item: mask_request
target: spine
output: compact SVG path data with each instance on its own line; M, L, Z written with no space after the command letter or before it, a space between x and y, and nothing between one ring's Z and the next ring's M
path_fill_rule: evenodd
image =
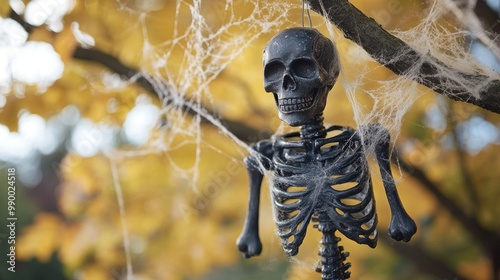
M308 139L325 138L327 134L327 132L324 126L323 122L324 118L323 118L322 114L319 114L314 117L307 123L301 126L300 135L302 139Z
M321 273L322 280L344 280L350 278L350 273L348 270L352 264L348 263L345 263L346 259L349 255L349 253L344 251L343 246L338 246L339 240L341 239L335 236L336 229L329 220L325 213L322 213L318 216L313 217L313 222L318 222L313 226L323 233L321 241L322 247L319 252L319 256L321 256L321 266L316 269L316 271Z

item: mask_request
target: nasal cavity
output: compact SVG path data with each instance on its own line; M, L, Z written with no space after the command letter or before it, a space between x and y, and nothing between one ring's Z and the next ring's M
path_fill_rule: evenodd
M292 76L288 75L290 74L285 74L284 78L283 79L283 88L286 90L294 90L296 88L296 84L295 81Z

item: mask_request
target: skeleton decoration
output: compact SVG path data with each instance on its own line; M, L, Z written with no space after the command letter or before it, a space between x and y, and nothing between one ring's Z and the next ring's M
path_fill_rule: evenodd
M350 239L373 248L377 242L377 218L370 174L359 133L350 127L332 126L326 129L323 124L323 111L326 105L327 95L335 83L339 73L339 63L334 43L312 28L298 27L285 30L274 37L266 46L263 54L265 91L273 93L280 119L293 127L300 126L300 131L282 135L273 140L263 140L251 146L254 151L245 160L250 179L250 198L248 211L243 231L237 242L238 248L247 258L261 254L262 247L258 233L259 201L262 178L261 167L274 173L272 193L277 231L286 254L290 256L296 255L305 236L308 225L312 219L315 228L322 232L321 264L317 271L322 273L322 279L348 279L350 263L344 263L348 255L338 243L340 239L334 235L337 230ZM416 226L401 204L390 169L389 156L389 134L380 124L372 124L364 128L383 137L376 143L375 153L380 169L392 216L389 231L391 237L396 240L409 241L416 231Z

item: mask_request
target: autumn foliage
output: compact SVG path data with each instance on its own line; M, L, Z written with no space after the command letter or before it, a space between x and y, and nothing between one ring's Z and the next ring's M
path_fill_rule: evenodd
M248 201L248 178L243 162L249 143L289 129L278 120L272 96L263 91L261 52L268 39L283 28L299 25L301 20L300 2L292 1L264 7L264 3L239 0L182 1L103 1L75 1L74 6L63 18L64 28L55 33L43 25L30 30L28 41L48 42L64 62L64 73L55 83L44 89L14 81L4 106L0 106L0 123L17 132L19 116L25 113L36 114L47 120L60 115L70 104L78 109L80 120L89 120L98 127L114 127L119 139L90 157L78 153L77 143L62 145L61 160L42 160L41 164L56 175L59 183L43 187L48 192L31 196L38 186L24 190L29 203L36 205L32 222L18 233L17 252L19 261L28 262L34 259L44 264L56 256L67 279L132 279L320 279L316 271L320 234L311 227L296 259L287 259L276 235L267 181L263 187L260 227L264 250L262 256L249 260L242 258L235 244L243 224ZM450 274L473 279L491 279L494 265L490 251L478 239L477 232L483 232L492 246L499 246L500 235L499 178L499 116L467 104L458 103L439 97L428 89L418 86L418 98L402 119L400 129L394 130L394 173L405 208L416 221L419 229L412 242L403 247L385 238L390 216L379 173L373 171L381 239L376 250L354 243L343 237L341 243L350 254L352 279L429 279ZM417 24L426 6L418 1L350 1L389 30L408 29ZM350 79L361 72L359 92L380 87L377 81L396 79L394 74L369 58L360 48L333 29L342 62L351 65L350 72L342 75ZM145 144L134 145L124 140L122 128L130 111L139 104L148 104L160 109L156 121ZM326 123L356 126L352 109L342 84L337 83L330 94L325 115ZM79 58L74 54L83 45L75 37L74 22L96 41L86 49L111 56L138 74L118 73L103 61ZM470 128L475 122L491 124L496 130L496 139L473 151L467 149L466 141L475 142L482 132ZM221 27L228 28L217 39L220 44L195 45L196 31L216 33ZM202 76L188 64L197 54L198 47L221 55L197 58ZM281 18L267 30L255 24L267 18L266 13ZM312 21L324 34L328 34L327 24L315 13ZM207 25L195 30L193 9L197 9ZM57 203L50 211L39 202L47 195ZM7 19L11 10L7 2L0 5L0 15ZM458 215L446 203L457 206L468 220ZM97 134L82 140L91 143L103 135ZM148 88L138 77L145 77L155 88ZM473 221L477 231L472 231L465 221ZM232 46L219 52L210 47ZM429 120L438 115L437 124Z

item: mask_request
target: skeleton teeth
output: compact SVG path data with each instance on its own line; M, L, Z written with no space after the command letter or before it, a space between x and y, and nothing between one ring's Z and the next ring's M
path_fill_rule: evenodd
M278 103L280 111L285 112L291 112L299 110L303 110L308 108L311 107L314 101L314 98L310 96L306 96L308 97L300 98L283 98L278 100Z

